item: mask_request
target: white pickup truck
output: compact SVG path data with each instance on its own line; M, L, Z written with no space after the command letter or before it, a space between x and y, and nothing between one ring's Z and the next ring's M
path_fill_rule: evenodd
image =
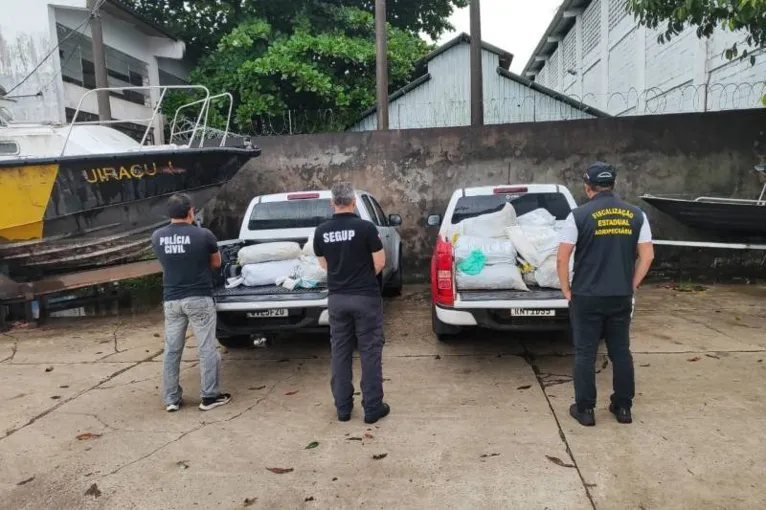
M432 327L438 339L444 340L468 327L479 327L497 330L566 330L569 326L568 303L560 290L531 287L529 291L507 290L463 290L456 287L455 264L452 245L446 238L451 226L469 218L499 211L509 202L514 208L518 217L539 208L544 208L559 221L564 221L576 205L572 195L566 187L553 184L530 184L526 185L504 185L492 187L480 187L460 189L454 192L443 218L438 215L430 215L427 222L430 227L440 227L431 265L432 309Z
M238 275L241 268L237 267L237 253L241 247L252 244L279 241L294 241L303 246L313 234L316 227L332 217L330 190L265 195L253 198L243 218L238 239L219 242L223 263L216 277L213 291L217 313L217 338L222 345L229 347L252 345L252 340L291 330L328 330L327 287L308 289L297 288L293 290L274 285L251 287L243 286L225 288L226 278ZM402 222L401 216L394 214L387 217L373 196L363 191L357 191L357 215L377 225L386 255L386 265L378 279L386 295L395 295L401 292L403 275L401 239L396 229Z

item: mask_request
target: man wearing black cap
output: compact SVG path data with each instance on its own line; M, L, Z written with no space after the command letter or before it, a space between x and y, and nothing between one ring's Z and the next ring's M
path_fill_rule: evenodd
M596 404L595 361L600 341L604 337L613 367L613 392L609 409L620 423L632 423L631 409L635 391L634 371L629 339L629 330L633 309L633 294L647 274L654 256L650 227L645 214L637 207L622 201L614 191L616 172L609 164L599 162L591 166L584 175L585 191L590 201L574 210L567 219L561 231L557 262L557 268L563 294L568 299L575 352L574 373L575 403L570 406L570 415L584 426L595 426L594 408ZM570 289L569 262L574 249L574 272Z

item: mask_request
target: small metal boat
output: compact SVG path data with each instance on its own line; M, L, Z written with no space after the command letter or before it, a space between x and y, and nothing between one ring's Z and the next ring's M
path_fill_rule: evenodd
M211 101L228 99L231 116L231 95L211 96L206 87L163 86L151 119L139 119L147 127L142 139L138 141L109 125L120 121L77 121L85 97L104 89L90 90L82 97L70 125L14 123L0 110L0 264L12 279L33 279L48 275L124 263L144 258L150 251L150 233L167 222L165 203L170 194L181 192L189 194L199 210L251 159L260 155L260 149L244 142L238 147L227 146L228 122L225 131L209 129L207 123ZM161 110L161 104L166 92L174 88L192 88L205 96L181 108L193 107L196 121L179 122L178 110L170 129L170 144L149 146L146 142ZM211 145L210 134L216 131L220 139ZM148 89L152 87L126 87L112 90Z
M759 198L755 200L704 196L691 199L666 196L658 196L647 194L641 196L642 200L648 203L682 223L692 228L712 234L723 239L754 240L766 239L766 185L765 183ZM759 165L753 168L762 175L766 175L766 165Z

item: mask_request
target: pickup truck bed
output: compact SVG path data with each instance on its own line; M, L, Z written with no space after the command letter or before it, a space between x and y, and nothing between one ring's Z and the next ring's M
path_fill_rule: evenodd
M484 290L474 290L462 291L458 288L458 292L461 301L478 301L499 300L503 301L508 300L550 300L563 298L562 292L557 289L550 289L535 287L531 287L529 291L505 290L500 291Z
M323 299L327 297L327 291L326 287L320 287L313 289L296 288L292 290L279 286L269 286L249 287L243 285L229 289L222 287L215 288L213 292L215 300L219 303L236 302L249 301L247 302L270 301L277 300L283 302L287 301L313 299Z

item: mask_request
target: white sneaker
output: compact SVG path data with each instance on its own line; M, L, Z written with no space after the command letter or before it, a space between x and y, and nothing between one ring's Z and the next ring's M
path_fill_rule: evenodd
M166 405L166 411L169 412L174 412L178 411L181 407L183 403L183 402L180 398L177 403L171 404Z

